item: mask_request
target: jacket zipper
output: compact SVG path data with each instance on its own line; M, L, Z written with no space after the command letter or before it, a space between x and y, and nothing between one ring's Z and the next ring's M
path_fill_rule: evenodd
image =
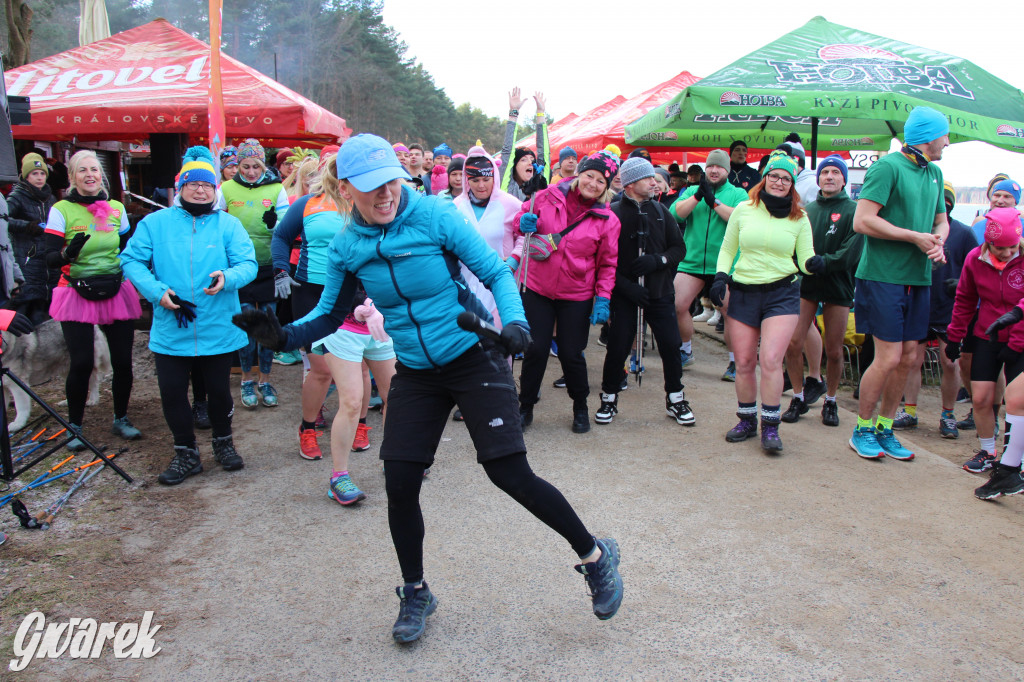
M397 294L405 301L410 321L415 325L417 332L417 337L426 358L430 362L433 367L437 368L441 367L438 363L434 361L427 348L422 334L422 330L420 325L412 313L411 300L402 291L397 280L393 265L390 260L383 256L381 246L382 242L386 235L388 229L384 228L376 246L377 255L387 264L392 283Z
M196 225L196 217L192 216L193 228L190 240L190 289L192 302L196 301L194 286L194 240L197 232ZM192 325L194 341L195 355L199 356L198 347L198 335L196 325L196 319L193 319Z

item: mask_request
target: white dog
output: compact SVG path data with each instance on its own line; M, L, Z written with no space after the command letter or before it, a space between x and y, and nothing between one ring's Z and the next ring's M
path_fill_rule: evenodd
M3 348L2 361L5 367L30 387L44 383L58 376L65 376L69 365L68 349L58 321L48 320L37 327L34 333L17 337L7 332L3 333ZM94 340L94 368L90 378L87 405L93 406L99 403L99 382L112 371L109 348L101 329L96 325ZM29 422L32 399L10 379L3 381L5 401L13 398L17 415L9 424L9 431L14 432Z

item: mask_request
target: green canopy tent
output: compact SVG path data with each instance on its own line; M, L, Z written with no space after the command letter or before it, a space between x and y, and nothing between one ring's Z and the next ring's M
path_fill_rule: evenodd
M647 147L684 146L701 149L726 148L735 139L745 139L749 148L770 149L782 143L787 134L794 131L811 140L812 160L818 151L889 150L891 138L901 134L904 122L915 107L925 105L935 108L950 119L950 143L978 140L1016 152L1024 152L1024 93L966 60L828 22L817 16L804 25L681 91L677 96L626 126L626 142Z

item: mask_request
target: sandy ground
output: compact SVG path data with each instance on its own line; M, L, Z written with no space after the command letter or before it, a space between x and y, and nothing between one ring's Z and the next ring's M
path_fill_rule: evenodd
M570 433L571 401L549 383L561 373L552 358L536 420L526 436L534 469L563 491L593 533L619 539L626 596L618 616L604 623L595 619L568 544L492 486L476 462L464 425L451 422L421 497L427 526L425 574L440 603L419 643L400 648L389 637L398 604L393 588L401 582L387 526L383 474L375 452L380 440L380 415L371 412L371 451L353 455L350 470L369 498L354 508L341 508L326 496L329 461L309 462L297 457L299 367L273 368L283 406L236 415L236 442L247 463L242 472L226 473L214 466L208 442L201 445L207 472L171 489L155 484L172 451L145 351L140 351L132 415L146 435L121 461L139 480L130 487L106 472L46 532L21 530L7 511L0 524L12 537L0 550L0 641L4 679L278 680L283 679L720 679L1022 679L1024 646L1021 642L1019 557L1024 496L983 504L971 492L984 481L958 468L978 445L972 431L951 442L938 438L938 388L922 389L922 427L903 436L918 454L913 462L860 460L846 445L854 420L849 386L843 389L839 429L821 426L817 404L797 425L782 425L785 454L768 458L755 442L727 444L723 434L736 422L733 385L719 380L726 363L724 348L712 334L696 339L697 363L683 376L698 424L680 427L664 413L659 358L648 357L645 383L620 395L620 416L582 436ZM108 650L100 660L36 660L22 673L6 672L13 636L24 615L37 609L56 621L76 617L135 622L152 609L161 652L150 660L117 660ZM106 443L110 396L87 416L97 442ZM603 349L593 342L588 353L592 386L597 386ZM56 494L49 492L28 504L34 511Z

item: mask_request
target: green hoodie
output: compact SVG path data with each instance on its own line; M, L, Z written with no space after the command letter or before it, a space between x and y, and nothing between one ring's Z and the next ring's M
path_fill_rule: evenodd
M844 189L834 196L825 198L819 190L818 197L805 208L812 226L814 251L825 260L825 272L821 275L805 275L801 285L801 297L814 301L852 307L854 296L854 283L855 273L863 248L863 236L853 230L853 221L856 205Z

